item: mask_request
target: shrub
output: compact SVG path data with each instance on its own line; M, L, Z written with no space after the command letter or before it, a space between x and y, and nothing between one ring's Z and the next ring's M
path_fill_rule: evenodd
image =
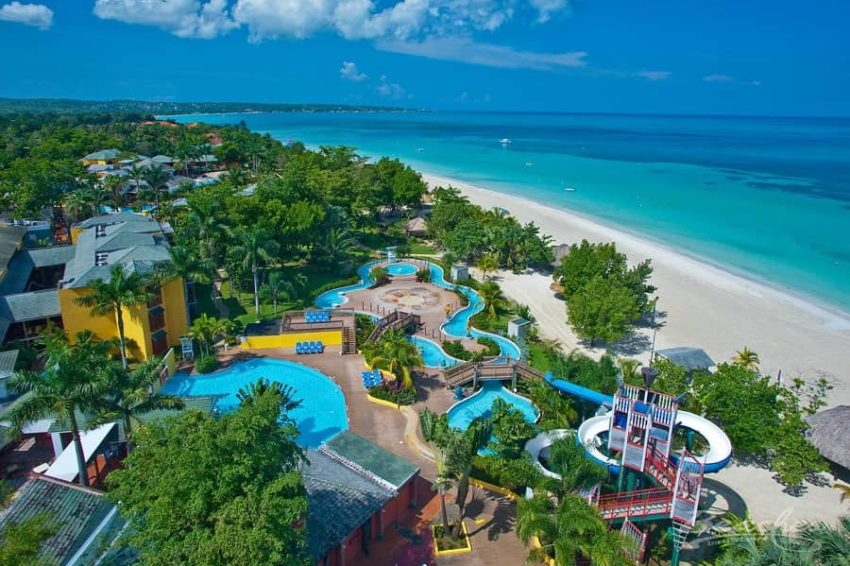
M424 268L417 271L416 278L418 282L426 283L430 283L432 280L432 274L430 268Z
M415 401L415 391L413 390L403 388L398 390L383 385L375 387L369 389L369 395L375 398L392 402L401 405L412 405Z
M485 337L481 337L477 339L477 343L482 345L486 347L484 354L486 356L498 356L501 352L500 348L498 344L495 340Z
M460 341L445 341L442 345L445 352L449 355L455 358L467 361L471 360L473 353L465 349Z
M371 271L371 276L374 281L373 287L381 286L389 282L390 277L386 269L379 266L375 266Z
M358 345L364 345L375 326L375 320L370 316L362 314L356 314L356 341Z
M195 361L195 368L198 373L204 374L209 373L216 369L218 364L217 359L215 355L202 355L197 357Z
M529 454L524 452L518 458L508 459L490 455L486 456L476 456L473 461L472 477L510 490L516 493L522 493L527 486L534 486L538 484L542 475L534 465Z

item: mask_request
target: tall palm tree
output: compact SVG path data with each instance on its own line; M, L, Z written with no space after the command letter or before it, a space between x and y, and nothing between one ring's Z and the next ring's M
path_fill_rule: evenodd
M454 432L448 426L446 418L431 411L427 407L419 414L420 426L424 439L432 445L434 451L437 476L431 488L439 493L441 505L441 514L443 525L443 533L447 535L450 529L446 505L446 494L455 484L449 457L449 452L446 448Z
M569 436L553 443L549 451L548 468L559 475L560 479L550 478L544 478L543 482L547 490L562 497L568 494L593 487L607 477L605 470L586 457L584 447L576 443L575 437Z
M130 370L119 367L110 372L105 392L94 405L94 424L101 424L121 420L127 438L129 450L133 429L142 424L140 415L163 409L183 409L184 402L176 396L153 392L153 388L159 381L164 366L160 359L152 358Z
M321 262L330 267L337 267L349 259L354 242L349 233L345 228L331 228L327 230L324 240L319 244L318 255Z
M40 419L53 417L69 424L74 444L80 481L85 487L89 483L81 440L81 426L79 416L89 411L105 391L108 381L106 371L109 366L111 343L96 340L90 331L78 333L75 345L69 344L64 336L53 336L46 341L46 368L40 372L17 372L10 379L10 387L26 395L7 413L13 433L20 434L26 424Z
M285 279L283 273L279 271L275 271L270 274L266 283L261 286L260 293L264 300L268 300L273 303L274 315L277 315L278 301L291 297L293 293L293 288L291 282Z
M159 207L159 199L160 193L166 189L169 176L167 172L161 167L157 165L151 165L144 170L144 179L154 197L155 206Z
M498 284L493 281L486 281L478 290L478 291L485 303L485 308L488 312L489 318L495 318L499 310L503 308L506 302L505 298Z
M234 167L227 170L225 177L234 187L238 188L244 186L246 181L246 175L244 170L240 167Z
M364 354L368 363L372 367L384 370L390 373L400 380L404 388L412 390L414 385L412 375L413 367L422 367L424 363L416 346L408 340L406 335L400 329L385 333L377 344L365 346Z
M97 279L89 283L89 293L74 300L82 307L90 308L93 316L101 316L114 313L117 326L122 365L125 370L128 366L123 309L130 308L145 304L150 300L152 295L146 289L148 281L136 272L127 274L122 264L116 264L111 267L109 280Z
M193 206L189 215L184 229L186 236L196 239L200 245L200 254L205 258L213 261L218 257L217 251L233 234L231 227L221 219L219 210L205 200L203 204L197 204Z
M259 271L262 266L271 262L280 247L268 231L258 226L253 226L249 228L242 228L237 233L238 244L234 249L234 253L243 257L243 266L252 273L254 290L255 312L258 318L260 313L259 302Z
M814 523L805 524L799 531L798 536L803 546L814 549L817 564L828 564L838 566L850 566L850 516L844 516L839 519L838 525L834 526L821 521Z
M755 372L759 370L760 359L758 354L745 346L742 350L736 352L731 361L735 365L742 367Z

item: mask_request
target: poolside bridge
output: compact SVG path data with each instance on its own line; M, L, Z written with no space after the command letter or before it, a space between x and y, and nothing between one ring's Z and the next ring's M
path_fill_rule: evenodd
M376 341L380 339L386 332L399 329L415 331L421 325L421 318L419 315L396 310L390 313L377 321L374 328L367 339L368 342Z
M471 381L475 387L478 381L497 380L511 380L514 387L517 379L531 381L544 378L544 373L519 360L512 360L508 358L494 358L483 362L465 362L446 369L444 373L447 389L465 384Z

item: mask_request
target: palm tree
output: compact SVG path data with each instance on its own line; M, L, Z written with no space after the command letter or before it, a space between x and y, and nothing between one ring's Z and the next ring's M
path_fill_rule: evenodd
M245 387L239 389L237 393L237 397L241 406L251 405L256 397L270 394L279 397L280 401L279 405L282 416L302 406L302 400L295 400L294 395L295 391L291 386L268 380L260 377L256 382L252 383Z
M760 360L759 356L756 352L749 350L746 346L741 350L736 352L735 356L733 356L731 360L733 364L755 372L758 372Z
M94 424L101 424L121 420L127 437L129 451L133 429L141 424L140 415L163 409L183 409L184 402L176 396L153 392L153 388L159 381L164 366L160 359L152 358L130 370L119 367L110 372L106 391L94 406Z
M497 256L491 253L489 253L482 256L478 261L476 265L486 280L487 274L492 272L499 268L499 261Z
M121 263L111 266L109 281L97 279L89 283L89 293L74 300L78 305L89 308L93 316L102 316L112 313L116 319L122 364L124 369L128 368L123 310L145 304L151 299L152 295L146 289L148 281L137 272L128 274Z
M138 193L141 182L145 175L146 167L140 167L134 162L128 170L128 176L133 180L135 189Z
M330 267L336 267L349 259L354 242L345 228L328 228L324 241L320 245L318 251L319 258L322 263Z
M216 250L228 239L232 236L232 228L219 218L220 211L206 201L202 201L205 204L196 204L189 214L184 228L186 236L197 240L200 244L201 257L211 260L215 260L217 256Z
M237 188L245 185L246 177L245 171L240 167L234 167L227 170L225 177L233 186Z
M484 301L488 313L488 317L492 319L496 317L499 310L503 308L505 304L505 298L498 284L493 281L486 281L478 290L478 292Z
M262 285L260 292L264 300L272 301L274 310L274 315L277 315L278 300L291 298L294 294L294 288L293 284L285 279L283 273L279 271L275 271L270 274L267 282Z
M426 407L420 414L420 428L424 439L432 445L434 451L437 476L431 488L439 493L441 505L441 515L443 523L443 533L448 534L450 529L446 505L446 494L455 484L448 458L448 451L444 449L454 431L448 427L447 420L444 415L437 415Z
M807 523L799 531L798 536L803 546L814 550L817 564L827 564L839 566L850 566L850 516L840 517L837 527L821 521L814 523Z
M385 370L401 380L402 386L406 389L413 390L412 368L425 365L421 356L415 345L408 340L406 335L401 330L395 330L386 333L376 344L365 346L364 353L368 364L374 368Z
M209 355L210 346L215 341L217 337L225 335L229 332L231 324L230 320L211 317L205 313L196 318L189 329L189 335L197 341L201 347L202 355L206 356Z
M643 380L639 373L640 362L636 360L627 358L618 358L616 363L620 371L620 375L623 383L640 386L643 384Z
M192 250L182 244L168 247L169 259L157 263L154 267L152 278L161 285L178 277L182 278L183 282L184 303L188 306L188 285L194 282L208 285L212 280L216 268L210 259L200 256ZM187 307L187 323L191 324L191 315Z
M545 560L553 557L557 566L574 566L578 554L586 557L593 564L604 564L608 566L622 566L634 564L629 557L630 543L617 533L609 533L606 525L597 511L576 495L567 494L556 503L545 494L538 494L529 499L520 499L517 504L517 535L526 545L534 535L539 539L541 548L531 550L529 558L535 560Z
M451 536L458 538L462 531L462 525L465 515L465 510L468 499L469 482L474 459L480 450L486 447L490 440L492 433L492 428L490 422L483 419L476 419L460 436L452 453L451 467L456 475L457 486L456 503L458 507L458 521Z
M7 415L13 433L19 435L26 424L40 419L52 417L69 424L75 448L80 481L85 487L89 483L81 440L80 415L88 412L105 391L107 384L106 370L109 366L111 343L95 340L92 332L85 331L78 334L75 345L69 344L64 336L53 336L46 340L46 360L45 369L39 373L26 371L15 373L10 379L10 385L14 390L25 394Z
M169 176L167 172L161 167L157 165L151 165L144 170L144 179L149 189L153 194L155 202L155 206L159 206L159 194L166 189Z
M259 302L259 270L262 265L270 262L280 247L268 231L258 226L253 226L249 228L242 228L236 233L240 244L234 248L234 253L244 258L242 262L246 270L250 269L253 279L255 311L258 318L260 313Z

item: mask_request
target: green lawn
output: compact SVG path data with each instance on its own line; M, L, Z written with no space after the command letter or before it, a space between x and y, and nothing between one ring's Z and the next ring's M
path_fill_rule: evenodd
M433 255L438 253L438 249L434 246L427 243L423 241L411 239L409 244L410 254L413 255Z

